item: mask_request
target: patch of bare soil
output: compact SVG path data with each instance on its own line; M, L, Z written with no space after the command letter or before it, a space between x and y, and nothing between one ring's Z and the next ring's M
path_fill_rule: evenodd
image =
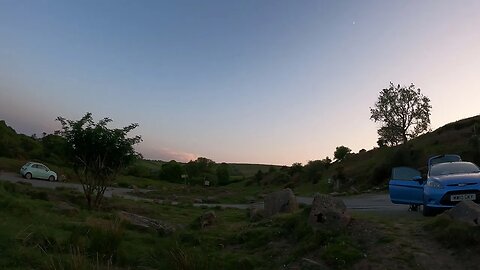
M415 218L403 217L396 219L381 217L372 217L368 218L359 218L355 219L351 227L352 233L352 237L357 240L364 253L364 259L354 265L352 269L364 270L385 269L397 270L405 269L446 270L450 269L454 270L459 269L479 269L480 261L480 256L474 256L471 251L461 252L448 249L443 246L432 237L423 227L426 218ZM419 213L411 213L414 215Z

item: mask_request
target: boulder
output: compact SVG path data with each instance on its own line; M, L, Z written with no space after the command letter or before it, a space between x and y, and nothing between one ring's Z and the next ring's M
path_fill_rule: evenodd
M322 194L317 193L314 198L311 210L308 221L312 226L317 228L336 229L341 229L346 227L350 222L351 218L344 203L341 199L333 197L328 195Z
M135 185L131 185L130 188L133 189L133 193L135 194L139 194L140 192L139 188Z
M202 229L213 225L215 222L217 217L214 211L207 211L209 212L205 212L200 218L200 226Z
M479 205L472 201L463 201L459 203L456 206L449 210L444 213L451 218L451 219L467 223L472 226L476 226L480 225L480 205Z
M264 211L265 217L270 217L276 214L281 213L288 213L293 212L298 209L298 204L295 195L291 189L286 189L279 191L268 194L265 198L264 203Z
M254 222L259 221L265 217L265 211L262 209L254 207L251 207L247 209L248 211L248 216L250 219L250 221Z
M163 235L170 234L175 232L175 228L169 224L164 222L143 216L131 213L125 211L121 211L117 214L121 220L126 222L136 227L143 229L153 229L159 233Z

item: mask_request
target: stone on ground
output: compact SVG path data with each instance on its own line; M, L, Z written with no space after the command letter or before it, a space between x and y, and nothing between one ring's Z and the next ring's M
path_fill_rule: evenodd
M291 189L285 189L280 191L274 192L266 195L264 202L264 213L266 217L270 217L279 213L289 213L293 212L298 209L298 204L295 195Z
M455 207L445 212L445 214L451 218L451 219L467 223L472 226L476 226L480 225L480 205L479 205L472 201L463 201L459 203L455 206Z
M318 228L335 229L341 229L346 227L351 222L351 218L344 203L341 199L333 197L329 195L317 193L314 198L311 210L308 221L311 225Z
M161 234L170 234L174 232L175 228L172 226L164 222L139 215L131 213L124 211L120 211L118 214L119 218L123 221L127 222L132 225L143 229L153 229L160 233Z

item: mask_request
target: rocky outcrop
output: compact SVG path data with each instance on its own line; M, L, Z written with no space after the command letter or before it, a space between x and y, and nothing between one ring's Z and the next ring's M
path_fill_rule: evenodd
M285 189L280 191L274 192L266 195L264 202L264 213L266 217L269 217L279 213L288 213L293 212L298 209L298 204L295 195L291 189Z
M143 216L131 213L125 211L121 211L117 214L121 220L141 229L152 229L163 235L170 234L174 232L175 228L169 224L158 220L153 219Z
M314 198L311 210L308 221L311 225L317 228L336 229L341 229L346 227L350 222L351 218L344 203L341 199L333 197L328 195L322 194L317 193Z
M479 205L472 201L463 201L459 203L455 206L455 207L445 212L446 215L452 219L455 220L459 221L464 222L472 226L479 226L480 224L480 205Z
M265 216L265 212L264 209L262 209L254 207L251 207L247 209L248 213L248 217L250 218L250 221L255 222L262 220Z
M202 229L208 227L212 226L216 221L217 218L215 212L213 211L207 211L209 212L205 212L200 218L200 226Z

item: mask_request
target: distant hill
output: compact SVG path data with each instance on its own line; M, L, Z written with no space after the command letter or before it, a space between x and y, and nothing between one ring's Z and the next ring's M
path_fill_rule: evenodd
M233 163L229 163L230 166L236 175L241 175L247 177L251 177L255 175L258 171L263 171L261 172L265 173L272 169L279 169L283 166L276 165L258 164L253 164Z

